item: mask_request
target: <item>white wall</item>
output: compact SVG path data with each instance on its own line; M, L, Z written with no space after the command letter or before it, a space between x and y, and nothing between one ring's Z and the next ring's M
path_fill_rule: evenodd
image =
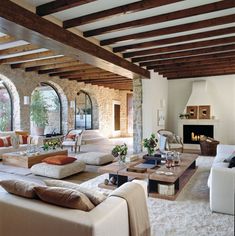
M183 112L188 100L191 93L192 87L192 82L195 80L201 80L206 79L208 84L208 92L213 100L213 105L212 103L215 119L218 119L219 125L219 131L220 143L235 144L235 75L225 75L223 76L219 76L207 77L194 79L190 79L168 80L168 111L167 128L174 131L174 132L178 133L178 118L179 114Z
M163 110L166 114L167 108L168 84L168 82L166 78L164 78L156 73L152 72L151 73L151 79L144 79L142 80L143 90L143 104L142 102L143 108L143 138L150 137L151 133L155 133L160 129L165 128L165 126L158 126L158 119L157 121L158 113L158 109L159 109ZM167 118L167 113L166 116Z

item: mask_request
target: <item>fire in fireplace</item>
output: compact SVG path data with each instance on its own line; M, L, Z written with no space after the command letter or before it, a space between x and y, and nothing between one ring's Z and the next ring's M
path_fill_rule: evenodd
M214 138L214 126L212 125L183 125L183 142L186 144L199 144L200 138L204 135L208 137Z

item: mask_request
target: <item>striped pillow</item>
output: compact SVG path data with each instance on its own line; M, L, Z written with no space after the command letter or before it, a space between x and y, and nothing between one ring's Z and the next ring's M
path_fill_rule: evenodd
M0 137L0 147L7 147L12 146L11 141L11 137L10 136L6 136L4 137Z
M26 135L18 135L19 139L19 144L30 144L31 138L30 140L30 136Z

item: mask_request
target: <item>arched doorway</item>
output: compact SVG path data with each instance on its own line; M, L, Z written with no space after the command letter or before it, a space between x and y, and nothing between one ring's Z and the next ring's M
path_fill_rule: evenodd
M36 130L38 134L40 133L41 135L46 134L61 134L62 132L62 111L61 100L58 92L56 88L50 84L45 82L41 82L39 87L38 87L33 91L31 99L30 115L31 119L31 129L34 134Z
M83 91L79 91L75 99L75 108L76 106L75 115L75 129L84 129L86 130L93 129L93 120L92 113L93 115L92 108L92 102L90 97L87 93Z
M0 131L9 131L13 129L13 103L11 94L8 88L5 83L1 80L0 81Z

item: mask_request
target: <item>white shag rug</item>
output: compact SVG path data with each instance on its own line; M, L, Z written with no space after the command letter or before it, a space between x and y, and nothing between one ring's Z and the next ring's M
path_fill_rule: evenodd
M175 201L171 201L149 197L147 201L151 225L152 236L234 236L234 216L216 213L211 213L209 206L209 190L207 186L207 181L210 169L214 157L206 157L200 156L197 160L198 169ZM107 173L85 182L82 185L89 187L98 189L109 194L110 190L101 189L96 186L108 177Z

